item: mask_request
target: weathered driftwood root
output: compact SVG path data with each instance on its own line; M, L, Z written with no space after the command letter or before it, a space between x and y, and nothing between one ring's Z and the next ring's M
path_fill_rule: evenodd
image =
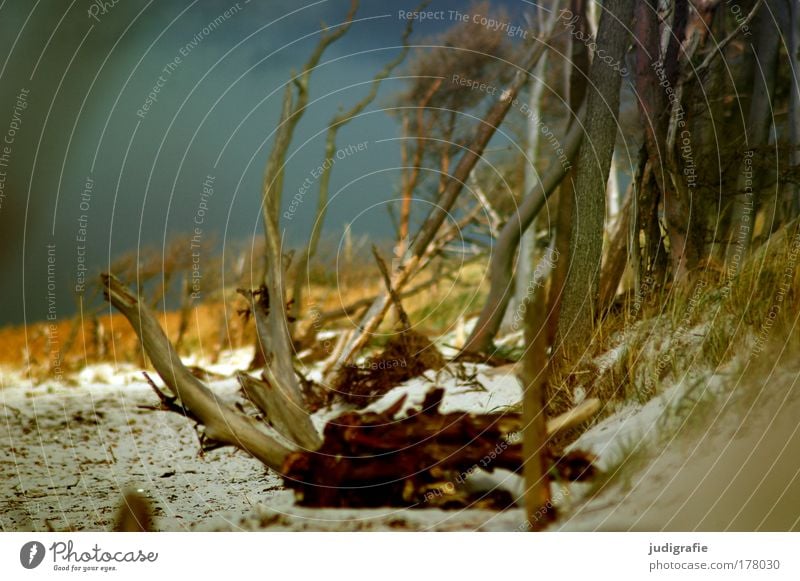
M272 428L233 408L219 398L185 367L150 311L115 278L104 274L103 280L107 298L131 323L153 365L166 385L166 389L156 388L162 407L185 415L204 426L206 437L219 443L237 446L283 475L286 486L294 490L300 503L317 506L477 506L503 508L513 502L509 494L502 492L477 497L460 485L476 468L522 470L522 451L517 434L523 428L519 413L476 415L459 413L441 414L438 410L444 391L438 387L428 394L421 411L400 419L394 417L404 404L402 398L382 414L348 412L326 425L322 447L300 450L283 440ZM295 410L280 391L253 377L239 375L244 391L264 413L268 422L283 434L296 435ZM579 453L562 457L551 450L548 457L551 466L565 478L580 479L592 474L591 458ZM548 435L586 421L598 405L590 400L567 415L548 421Z
M241 295L245 296L250 304L251 312L255 320L259 347L265 357L266 365L261 381L244 374L237 375L246 395L265 415L268 420L284 437L306 449L312 450L317 448L321 443L319 435L312 423L306 407L301 388L292 363L292 355L288 348L288 342L275 340L276 327L270 325L270 312L269 295L265 286L255 291L238 289ZM286 329L277 329L284 334Z
M101 277L106 299L126 317L139 338L147 355L179 406L191 412L192 416L204 425L207 437L242 449L276 471L280 471L290 449L271 434L268 427L237 411L213 393L185 367L150 310L116 278L104 273Z
M522 447L518 434L523 424L519 414L489 414L439 413L438 409L444 391L436 387L427 396L420 411L401 419L394 417L404 402L404 397L383 413L348 412L329 422L324 431L324 445L314 454L295 452L288 457L284 469L286 486L294 490L297 502L309 506L348 507L391 506L442 507L479 506L504 509L513 502L507 494L474 496L461 484L478 468L490 471L499 468L520 472L523 464ZM594 474L590 456L578 452L565 456L550 455L548 459L552 467L566 478L583 479Z
M319 446L320 438L313 425L307 412L286 398L283 392L268 382L243 373L238 373L237 378L245 395L264 415L265 420L278 432L289 440L308 450L314 450Z

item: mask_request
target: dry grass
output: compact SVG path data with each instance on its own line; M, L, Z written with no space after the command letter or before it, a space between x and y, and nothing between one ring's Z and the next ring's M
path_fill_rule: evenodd
M577 362L569 362L554 370L549 395L549 413L557 414L574 405L573 394L578 387L584 388L587 396L600 398L604 402L636 401L644 404L666 386L695 374L717 369L744 351L753 359L762 355L776 329L798 315L800 308L800 226L795 222L774 235L768 243L757 249L734 276L727 276L717 268L707 268L695 275L690 284L669 286L634 303L634 297L627 298L625 304L602 321L583 359Z
M60 356L62 373L77 371L86 365L100 360L142 362L138 341L133 330L123 317L106 309L95 318L89 316L62 318L51 326L47 321L0 328L0 366L28 371L37 382L54 377L53 359ZM402 301L416 330L430 337L445 331L476 302L480 304L481 290L476 290L484 276L485 263L473 263L465 265L448 265L449 277L442 276L430 287ZM188 327L180 351L212 358L221 350L254 346L255 338L253 325L238 314L247 304L236 292L227 292L225 300L208 301L195 305L190 314ZM321 312L334 310L359 300L375 296L385 288L376 265L372 262L363 262L337 276L319 268L311 273L309 286L304 294L304 316L299 325L309 325L311 308ZM178 338L181 316L179 311L158 311L158 319L172 342ZM350 320L343 318L331 323L329 328L348 328L355 324L358 316ZM381 328L381 333L391 333L395 320L392 313ZM427 280L431 272L420 273L410 286ZM378 339L373 347L386 342Z

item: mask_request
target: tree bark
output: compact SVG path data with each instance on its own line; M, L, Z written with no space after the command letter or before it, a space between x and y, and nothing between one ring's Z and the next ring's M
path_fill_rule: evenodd
M275 314L271 319L284 326L283 330L276 326L275 333L287 335L285 340L276 336L278 350L283 352L283 343L289 343L289 334L284 297L282 254L279 233L279 215L282 199L284 174L287 154L297 125L304 114L308 103L309 84L311 75L327 48L347 33L359 6L359 0L351 0L350 8L344 22L335 29L325 29L322 33L319 42L301 71L286 87L278 126L275 132L275 141L267 161L262 182L262 210L265 233L264 278L276 305ZM250 367L255 369L257 364L263 363L263 353L257 349ZM297 88L297 97L292 93Z
M569 358L587 344L593 332L599 297L599 274L602 255L606 187L617 131L617 120L620 96L621 74L596 55L590 70L590 84L593 90L589 92L587 106L586 138L582 144L578 156L576 185L576 206L572 217L569 261L570 265L560 314L556 346ZM633 0L610 0L605 3L598 30L597 46L614 62L623 62L628 42L634 4Z
M789 39L788 47L790 68L790 104L789 113L791 153L789 157L790 163L794 168L800 166L800 3L791 0L787 35ZM785 206L785 212L788 220L800 215L800 185L795 183L788 185Z
M569 253L571 222L575 198L574 181L576 177L576 167L573 165L568 176L561 183L558 194L555 229L555 249L560 257L567 257ZM578 110L584 102L588 86L589 54L585 44L570 37L571 68L569 78L569 107L574 111ZM564 287L569 267L568 260L558 260L553 270L548 294L547 313L548 341L550 345L554 344ZM570 12L578 17L574 24L576 34L588 35L587 0L570 0Z
M625 202L616 220L616 226L610 241L608 251L601 272L601 279L599 311L601 315L610 307L614 300L628 261L629 253L628 245L630 236L631 218L633 211L632 201L634 197L633 191L629 191Z
M780 15L784 0L766 0L757 10L755 29L756 38L751 46L754 54L753 65L754 69L753 80L754 84L745 134L745 159L750 158L752 162L748 165L744 160L738 176L730 223L728 248L726 258L730 265L728 270L730 277L736 274L750 247L755 219L755 195L760 189L758 185L760 172L753 170L752 158L755 150L767 144L774 113L772 107L777 67L780 36L777 32L772 14ZM772 221L772 215L765 218Z
M308 267L312 259L316 254L327 212L330 180L333 163L323 163L319 181L317 208L308 245L294 269L295 273L294 288L292 294L292 317L297 320L301 318L302 314L303 276L307 274ZM369 92L365 96L346 111L336 114L330 121L327 132L325 146L325 160L334 160L337 148L336 139L341 128L361 114L375 99L381 84L392 72L399 65L404 61L409 50L408 40L413 30L413 20L409 20L402 36L403 47L399 54L389 62L376 74L371 83Z

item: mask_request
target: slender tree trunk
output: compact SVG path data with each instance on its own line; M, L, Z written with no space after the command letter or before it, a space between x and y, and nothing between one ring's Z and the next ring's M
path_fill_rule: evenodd
M539 155L539 127L537 122L541 119L547 60L547 54L544 54L535 68L530 82L529 99L529 110L527 124L527 154L528 160L525 165L524 180L524 192L532 192L539 178L536 165ZM509 308L506 312L506 324L510 323L508 314L515 312L517 306L525 303L535 271L536 227L535 221L527 229L523 235L520 243L515 276L515 292ZM545 30L551 30L556 13L553 9L545 24L541 28ZM534 18L544 19L545 15L536 9L534 13Z
M574 183L577 169L573 166L565 180L561 183L558 195L555 229L555 249L558 256L563 258L555 263L548 294L547 307L548 318L547 323L549 344L553 344L555 340L562 296L569 267L567 258L569 251L571 221L575 196ZM584 101L586 94L589 69L589 54L586 45L570 36L569 45L571 66L568 82L569 105L572 110L578 110ZM578 17L575 23L575 33L585 36L589 34L589 28L586 0L570 0L570 12Z
M795 0L789 2L788 40L790 71L790 106L789 113L791 153L789 157L790 163L794 168L800 166L800 3ZM785 204L785 208L788 220L800 215L800 185L794 183L788 185L786 193L787 197Z
M759 172L753 170L752 160L754 151L768 143L773 114L772 106L775 84L780 36L776 32L772 14L780 13L779 4L783 4L783 0L766 0L760 7L756 17L755 32L756 37L752 43L754 72L753 77L753 90L745 136L745 155L738 177L730 223L728 251L726 257L734 268L732 274L738 271L741 261L748 252L752 238L756 204L755 195L760 189L757 185ZM771 221L773 216L768 216L767 220Z
M591 68L589 81L592 88L588 96L586 116L586 135L578 155L576 183L576 205L572 216L569 261L570 265L559 320L557 343L567 357L571 357L583 349L590 340L597 311L599 292L599 274L602 256L605 212L605 192L617 131L617 118L619 109L621 73L606 62L622 63L629 40L634 4L634 0L609 0L604 5L598 29L597 46L609 59L594 58Z
M620 211L621 201L616 156L612 156L611 164L606 194L607 196L607 209L608 207L607 217L609 222L613 222L617 218Z
M523 382L525 386L523 398L523 471L525 487L525 508L530 530L540 529L555 516L550 503L550 482L545 461L548 438L545 411L545 400L546 386L549 370L544 287L534 287L533 296L526 296L527 308L525 312L525 343L527 348L523 361Z

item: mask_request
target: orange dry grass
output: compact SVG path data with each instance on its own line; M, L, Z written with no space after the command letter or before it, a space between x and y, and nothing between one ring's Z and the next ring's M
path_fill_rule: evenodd
M138 361L138 341L133 329L122 315L105 313L94 320L85 316L81 321L79 316L61 320L55 323L43 322L0 328L0 364L20 369L30 364L32 368L49 368L56 353L60 352L66 371L96 360L102 355L104 360ZM183 343L185 350L203 349L214 350L223 342L235 347L248 339L251 334L233 308L228 307L228 320L226 324L221 303L200 304L193 309ZM179 331L180 313L174 311L161 312L157 316L171 340L176 340ZM98 338L97 327L98 323L102 330Z
M64 373L82 368L86 364L100 360L138 363L142 361L137 338L129 323L120 315L105 309L95 320L84 313L84 317L63 318L51 325L47 321L0 328L0 365L32 372L34 376L42 378L52 374L53 359L62 356L61 368ZM190 313L189 324L181 346L181 355L194 354L210 359L221 350L255 345L255 335L252 321L247 321L237 312L247 306L243 298L230 292L228 301L211 301L195 306ZM304 329L313 319L311 309L324 313L349 305L359 300L372 297L386 289L376 267L364 265L357 273L349 272L345 280L330 280L313 283L304 294L303 319L297 323ZM455 275L455 280L444 278L436 284L402 301L413 322L423 309L442 308L451 302L455 291L479 286L482 280L482 265L471 265ZM173 343L179 335L180 312L158 310L157 318ZM437 324L431 325L430 316L421 322L421 330L432 336L443 330ZM350 320L342 318L330 323L326 328L351 328L356 322L360 315ZM423 272L409 286L428 280L432 273ZM391 327L397 318L391 314L384 323L385 330Z

